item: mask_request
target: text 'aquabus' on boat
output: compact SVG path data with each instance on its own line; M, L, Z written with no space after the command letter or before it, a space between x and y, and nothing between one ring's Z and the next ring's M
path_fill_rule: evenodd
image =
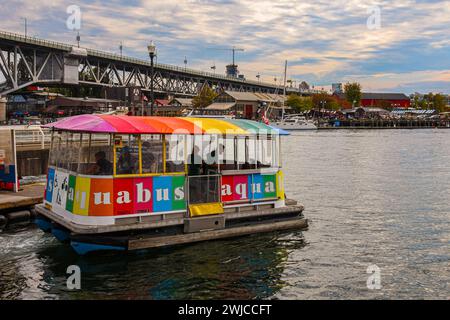
M135 250L232 237L261 232L307 227L307 223L302 214L303 206L285 198L280 155L280 136L286 132L260 123L246 120L194 118L137 117L106 115L81 115L64 119L46 126L52 128L52 139L47 181L43 204L36 207L38 215L36 222L40 228L69 243L80 254L102 250Z

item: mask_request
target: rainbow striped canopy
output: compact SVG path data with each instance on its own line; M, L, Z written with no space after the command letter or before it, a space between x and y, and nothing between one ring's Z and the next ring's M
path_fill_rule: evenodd
M52 128L58 130L93 133L113 133L136 134L205 134L244 135L255 135L259 134L274 135L288 135L286 131L262 123L249 120L240 119L180 117L159 117L123 116L96 114L86 114L65 118L54 123L47 124L43 127Z

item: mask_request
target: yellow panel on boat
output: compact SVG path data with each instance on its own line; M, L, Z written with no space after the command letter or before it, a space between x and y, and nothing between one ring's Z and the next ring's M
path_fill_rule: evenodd
M90 189L90 185L91 179L87 177L79 177L79 175L76 179L75 195L73 213L79 215L89 216L89 207Z
M285 199L284 180L284 175L282 171L280 171L282 170L278 171L276 175L277 181L277 187L276 185L277 193L277 197L282 200Z
M223 206L222 203L205 203L203 204L193 204L189 205L190 215L191 217L200 216L219 214L223 214L224 212Z

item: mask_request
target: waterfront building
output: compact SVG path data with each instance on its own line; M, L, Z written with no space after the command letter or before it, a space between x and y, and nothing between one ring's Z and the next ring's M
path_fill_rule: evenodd
M191 108L192 106L192 98L178 98L176 97L172 99L170 103L171 105L176 106L182 107L184 109Z
M369 93L363 92L361 96L360 107L377 107L393 109L396 108L410 108L411 104L410 98L406 95L402 93ZM344 93L334 93L335 96L342 100L346 99Z
M225 91L215 98L213 103L205 108L206 111L215 114L225 114L234 113L238 118L253 119L257 119L261 109L267 107L270 111L272 116L277 117L281 115L282 106L285 100L284 96L273 94L247 92Z

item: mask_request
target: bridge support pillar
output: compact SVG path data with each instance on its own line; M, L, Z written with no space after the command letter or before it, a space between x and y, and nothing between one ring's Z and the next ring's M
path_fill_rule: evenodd
M0 122L6 121L6 109L7 99L0 96Z

